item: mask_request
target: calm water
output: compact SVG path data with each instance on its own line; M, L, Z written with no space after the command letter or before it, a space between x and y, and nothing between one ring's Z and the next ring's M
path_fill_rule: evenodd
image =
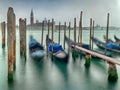
M68 64L66 64L58 62L52 62L50 58L45 57L41 62L36 62L29 57L29 52L27 48L27 58L26 63L20 56L19 50L20 52L19 45L19 32L17 28L17 49L16 56L16 70L14 74L14 82L12 83L8 83L7 78L7 70L8 66L7 53L7 49L6 47L3 51L1 44L1 39L0 42L0 90L120 90L120 66L117 66L119 80L115 83L110 83L107 81L107 77L108 65L105 61L101 60L93 60L91 61L91 65L89 69L85 68L84 64L85 62L84 56L81 60L79 57L76 61L73 61L71 55ZM40 42L41 40L41 32L36 30L31 30L33 31L28 30L30 31L27 31L27 47L28 49L29 36L32 35ZM89 41L89 31L85 31L87 30L83 31L83 41L86 43L90 42ZM101 31L95 31L95 36L103 40L103 36L105 33L105 31L103 30ZM113 40L113 35L115 34L119 37L120 30L113 30L115 31L110 30L109 34L110 32L109 38L110 36ZM55 35L55 41L57 41L58 32L55 32L54 37ZM113 57L119 59L120 59L120 56L117 55ZM48 31L45 31L44 34L44 40L47 32ZM61 37L61 45L62 43L63 45L63 37ZM71 37L73 37L73 31L71 31ZM0 40L1 38L1 29L0 31ZM63 30L61 33L61 36L63 35ZM94 48L97 49L97 48L94 44ZM45 39L44 41L44 46L45 44ZM66 46L66 51L67 49L67 44Z

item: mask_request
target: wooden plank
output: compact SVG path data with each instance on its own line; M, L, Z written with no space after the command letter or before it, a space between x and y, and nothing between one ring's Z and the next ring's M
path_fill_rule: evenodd
M85 52L98 57L103 59L107 61L115 64L120 65L120 61L110 57L97 53L83 48L75 45L76 49L78 49ZM73 45L72 45L73 47L75 46Z

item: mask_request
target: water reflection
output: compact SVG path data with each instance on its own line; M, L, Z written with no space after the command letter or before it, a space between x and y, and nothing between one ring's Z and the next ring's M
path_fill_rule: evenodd
M19 37L17 37L17 42L16 40L17 45L16 52L16 69L14 75L14 82L9 83L7 79L7 75L8 69L7 71L8 65L8 60L7 51L6 47L5 49L0 48L0 90L119 90L120 86L120 79L115 83L112 83L107 81L108 71L108 65L105 61L99 60L91 60L91 64L89 68L84 67L85 61L84 57L80 58L79 56L75 61L72 59L71 51L70 54L69 61L67 64L53 61L49 58L51 57L46 57L42 60L40 61L36 61L30 58L29 53L28 45L29 39L29 35L33 34L32 35L39 41L41 40L40 37L41 37L40 34L42 32L34 30L36 31L27 31L27 58L25 62L24 58L20 57L19 42ZM99 31L95 31L97 32L96 35L97 36L98 36L101 34L102 37L103 32ZM84 36L85 36L89 35L87 30L82 32L84 33ZM118 76L120 77L120 70L119 66L117 67L118 71ZM87 37L86 37L83 37L86 43L88 39ZM19 36L19 32L17 30L17 36ZM57 36L56 34L55 39L57 42ZM117 56L118 60L120 57L118 56ZM48 32L46 30L45 34ZM61 37L63 33L62 31L61 35ZM63 38L62 40L61 38L61 44L62 42ZM1 45L1 40L0 42L0 47ZM112 36L112 33L109 35ZM47 36L44 36L44 37L45 38Z
M68 73L68 69L67 71L68 63L60 62L56 60L55 60L53 61L52 61L55 65L57 69L61 72L61 74L63 77L65 82L69 81L68 80L68 76L69 78Z

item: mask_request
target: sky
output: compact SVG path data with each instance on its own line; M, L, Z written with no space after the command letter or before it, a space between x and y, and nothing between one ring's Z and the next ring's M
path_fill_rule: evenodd
M74 22L74 18L76 18L77 22L77 26L80 18L80 12L83 11L83 26L89 26L90 24L90 18L91 18L95 21L95 25L98 24L102 26L106 26L107 24L107 13L110 13L110 26L115 26L120 27L120 0L0 0L0 22L7 21L7 15L8 7L13 7L15 15L16 15L16 22L18 25L19 21L18 22L19 18L27 18L27 24L31 23L30 22L30 15L31 9L33 9L35 22L37 20L39 20L41 22L44 18L52 20L53 17L57 25L59 21L63 24L65 23L63 22L67 22L67 25L70 21L72 23Z

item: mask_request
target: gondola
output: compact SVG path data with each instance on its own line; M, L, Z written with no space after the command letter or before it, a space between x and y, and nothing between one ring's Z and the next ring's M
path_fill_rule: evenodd
M108 51L115 53L120 53L120 47L115 44L114 42L110 42L106 43L101 41L98 39L94 37L95 38L91 37L92 41L101 49L105 50L106 49Z
M88 44L86 44L82 43L82 48L86 48L85 49L93 51L97 53L111 57L113 56L109 53L107 51L106 53L100 52L93 50L91 50ZM68 36L65 36L65 40L67 43L69 47L73 48L73 46L75 42L67 37ZM97 57L93 55L92 54L92 58L96 59L100 59L102 58ZM80 51L79 52L80 54L84 55L88 54L87 53ZM75 45L80 46L80 43L76 43Z
M108 38L108 42L114 42L112 39ZM106 36L104 35L103 37L106 42Z
M44 58L45 54L45 51L43 45L42 45L37 41L32 37L34 36L30 36L29 47L30 56L34 59L36 60L40 60Z
M68 55L62 47L62 46L57 43L53 42L52 41L48 36L47 34L46 39L46 43L48 50L49 55L51 56L53 60L57 60L61 62L68 62L69 55Z
M80 45L80 43L75 43L73 40L69 39L66 35L65 37L65 41L67 44L69 48L70 46L72 53L74 53L74 49L73 45L81 46ZM78 50L76 48L75 52L76 50L76 56L77 58L79 53L82 55L86 55L86 53ZM82 47L86 49L90 50L90 48L88 44L82 44Z
M120 40L115 34L114 37L115 40L120 42Z

